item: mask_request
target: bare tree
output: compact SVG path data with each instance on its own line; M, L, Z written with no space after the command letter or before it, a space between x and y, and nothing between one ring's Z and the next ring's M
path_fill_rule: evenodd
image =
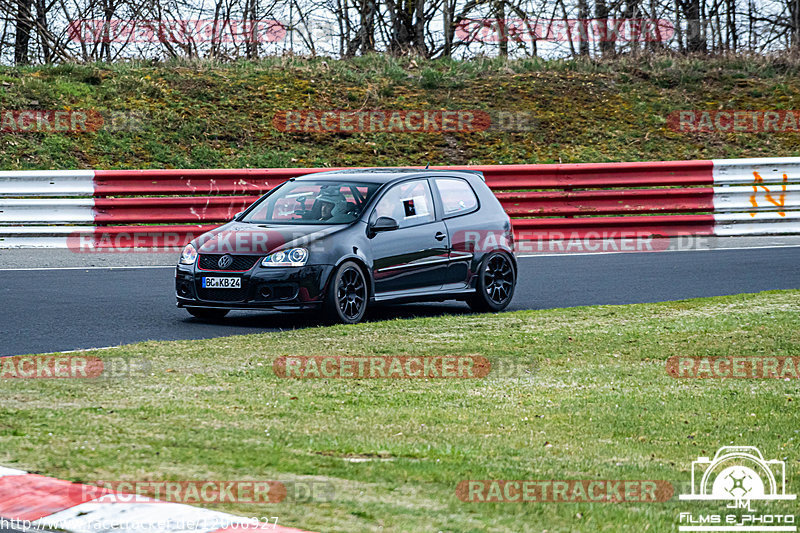
M33 0L17 0L17 6L15 26L16 30L14 52L14 62L18 65L24 65L30 63L29 50L31 31L33 25L31 12Z
M257 59L266 55L285 53L349 57L374 53L409 54L433 57L488 55L511 57L543 55L547 57L611 57L619 53L656 53L666 50L695 54L738 52L764 53L787 49L800 51L800 0L514 0L0 0L0 17L4 23L0 40L0 62L21 64L69 61L115 61L122 58L211 58L217 60Z

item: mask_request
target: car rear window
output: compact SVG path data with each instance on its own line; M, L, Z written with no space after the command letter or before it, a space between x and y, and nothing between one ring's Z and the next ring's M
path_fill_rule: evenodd
M471 212L478 207L478 201L470 185L465 180L454 178L436 178L436 184L440 194L444 209L444 216L449 216Z

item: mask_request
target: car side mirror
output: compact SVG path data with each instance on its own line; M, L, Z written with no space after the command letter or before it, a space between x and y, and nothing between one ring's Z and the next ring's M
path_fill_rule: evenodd
M375 233L395 230L399 228L398 222L394 218L382 216L377 219L370 227L371 231Z
M233 216L233 220L235 221L238 221L240 217L244 212L245 211L242 211L237 213Z

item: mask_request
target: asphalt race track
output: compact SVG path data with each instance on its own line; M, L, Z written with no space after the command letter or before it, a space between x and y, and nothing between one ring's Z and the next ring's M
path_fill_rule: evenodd
M0 300L3 304L3 316L0 326L0 355L17 355L109 346L143 341L205 338L309 326L316 324L303 315L268 312L233 312L219 324L206 323L175 307L173 292L174 268L97 269L21 270L0 270ZM800 287L800 247L746 249L521 257L518 287L510 310L553 308L588 305L642 303ZM460 302L374 308L368 315L369 320L449 313L469 313L468 307Z

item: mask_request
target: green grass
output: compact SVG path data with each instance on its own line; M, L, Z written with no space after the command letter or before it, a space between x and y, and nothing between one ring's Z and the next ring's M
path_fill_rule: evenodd
M17 68L0 66L0 110L41 109L71 109L131 113L143 117L141 127L126 131L103 131L92 133L0 133L0 169L98 168L306 167L347 165L474 164L627 161L800 155L800 137L793 133L691 134L669 131L665 119L671 111L687 109L800 109L800 67L792 58L727 57L705 59L665 56L604 61L479 58L469 61L398 58L377 55L344 60L279 57L257 62L218 64L209 61L46 66ZM302 109L392 110L471 109L500 112L527 112L536 124L530 131L492 131L452 134L289 134L278 131L271 123L276 111Z
M192 341L148 342L89 353L104 358L124 356L148 358L150 373L121 380L5 380L0 383L0 464L81 482L100 480L323 480L333 485L335 497L327 502L221 505L216 508L248 516L280 516L280 523L322 532L608 531L613 532L674 531L679 511L725 510L719 506L682 502L605 504L530 504L464 503L454 495L458 481L473 479L664 479L685 490L692 460L730 444L758 446L767 457L786 460L789 491L800 492L800 425L798 380L676 380L665 374L665 359L675 355L800 356L799 290L774 292L654 304L419 318ZM475 380L286 380L273 375L272 364L276 357L294 355L454 355L458 353L536 362L533 375ZM795 512L797 503L756 505L762 512Z

